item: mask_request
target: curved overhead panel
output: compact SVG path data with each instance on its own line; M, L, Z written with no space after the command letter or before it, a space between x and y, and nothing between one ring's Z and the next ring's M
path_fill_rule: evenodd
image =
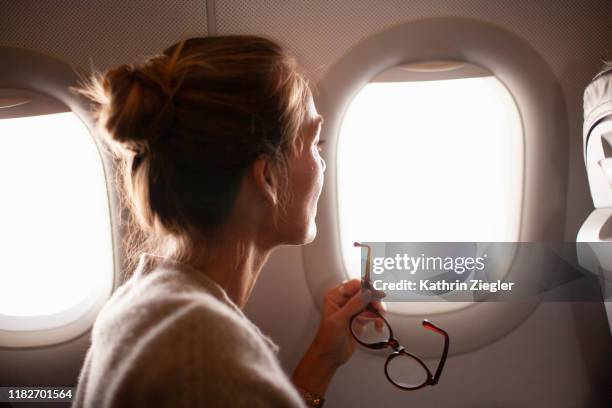
M255 1L233 0L216 0L218 34L237 33L253 33L266 34L281 41L300 57L302 64L317 81L332 64L355 44L375 33L407 21L433 17L469 17L495 24L522 37L539 51L558 76L563 76L566 68L571 65L574 73L579 61L592 62L594 56L598 57L594 69L599 69L598 60L610 52L612 5L608 0L593 0L588 2L588 7L576 1L560 0L519 0L512 2L493 2L489 0L447 1L416 0L406 1L339 0L329 1L307 1L265 0Z
M31 49L58 57L87 72L92 65L98 69L104 69L117 64L138 61L144 56L156 53L184 36L207 35L206 1L202 0L196 1L120 1L64 0L60 3L27 0L25 1L0 1L0 45Z

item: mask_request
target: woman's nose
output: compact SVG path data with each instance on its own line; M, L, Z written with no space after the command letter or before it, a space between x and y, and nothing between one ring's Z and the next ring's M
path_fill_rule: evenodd
M321 171L325 172L326 168L326 163L324 159L322 157L321 159L322 164L322 168L323 170Z

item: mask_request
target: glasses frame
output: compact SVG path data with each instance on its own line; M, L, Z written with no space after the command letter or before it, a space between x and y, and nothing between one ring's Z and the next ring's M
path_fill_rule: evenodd
M431 372L425 363L417 356L409 352L395 339L391 325L370 302L364 309L353 315L349 321L349 330L354 339L361 345L368 348L377 350L391 347L393 351L387 358L384 367L385 377L395 386L403 390L417 390L428 385L432 386L437 384L446 361L449 347L449 338L448 333L431 322L426 319L422 320L422 325L426 328L441 334L444 338L444 347L443 352L434 375ZM403 355L412 358L417 361L427 374L426 380L421 384L417 386L411 387L402 386L393 381L388 372L388 366L393 359ZM353 321L362 313L366 310L375 314L385 323L389 331L389 338L385 341L374 343L364 343L356 336L353 330ZM362 278L362 287L371 291L376 298L383 297L384 293L373 288L370 282L371 246L355 242L354 247L367 247L367 259L365 269L364 278Z

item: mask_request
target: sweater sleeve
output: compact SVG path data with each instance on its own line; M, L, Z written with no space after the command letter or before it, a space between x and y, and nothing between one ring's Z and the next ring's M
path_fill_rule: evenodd
M303 408L305 405L276 358L260 336L234 313L216 304L194 304L186 305L171 315L166 317L144 334L127 353L107 383L108 388L104 390L103 407L246 407L255 408L272 407Z

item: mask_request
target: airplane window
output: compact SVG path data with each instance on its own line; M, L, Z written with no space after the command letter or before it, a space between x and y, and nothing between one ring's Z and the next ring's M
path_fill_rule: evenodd
M86 127L73 112L4 119L0 120L0 183L2 190L0 205L0 220L2 264L0 271L0 330L38 330L56 327L69 323L87 311L76 309L99 295L101 288L107 288L113 277L113 256L109 204L103 167L97 148Z
M523 137L520 115L512 96L501 82L489 73L437 79L434 69L428 71L426 79L403 80L396 70L384 80L367 83L353 100L344 116L338 140L337 172L340 234L343 259L350 277L361 277L359 258L354 255L353 241L400 241L405 242L482 241L489 242L518 240L523 186Z

